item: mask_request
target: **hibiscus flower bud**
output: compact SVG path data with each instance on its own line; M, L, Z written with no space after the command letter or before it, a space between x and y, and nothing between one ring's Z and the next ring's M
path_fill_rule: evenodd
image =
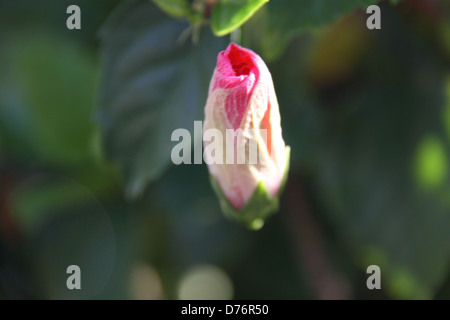
M262 59L252 51L231 43L226 50L219 53L209 89L209 93L205 108L204 135L204 154L210 174L212 184L219 198L221 207L225 214L246 223L252 228L257 229L262 226L265 218L278 209L278 198L285 181L289 165L289 147L285 146L282 134L278 104L270 72ZM218 141L219 136L223 137L223 142Z

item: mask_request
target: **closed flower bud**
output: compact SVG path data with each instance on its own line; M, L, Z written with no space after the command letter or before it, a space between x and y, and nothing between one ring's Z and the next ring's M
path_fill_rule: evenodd
M262 59L252 51L231 43L225 51L219 53L216 66L211 80L207 102L205 108L204 135L205 159L207 163L212 183L219 197L222 210L228 215L243 221L253 228L261 227L265 218L278 209L278 198L287 174L289 162L289 147L285 146L282 134L278 104L270 72ZM223 137L223 141L216 141Z

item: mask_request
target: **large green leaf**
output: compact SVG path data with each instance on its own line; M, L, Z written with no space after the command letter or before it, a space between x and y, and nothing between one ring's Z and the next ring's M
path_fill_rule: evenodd
M220 0L215 6L211 15L211 26L215 35L220 36L226 35L246 22L259 8L265 4L269 0Z
M275 58L282 53L288 41L306 29L317 28L332 22L347 13L360 7L364 9L368 6L377 2L376 0L341 0L337 1L333 0L271 0L267 6L267 19L263 44L264 51L267 58Z
M47 163L60 166L84 163L92 159L90 144L91 138L94 130L91 115L93 108L95 88L95 70L93 61L88 54L66 41L60 41L42 32L37 32L32 37L21 33L16 33L10 38L6 36L2 37L2 42L7 44L4 51L5 59L0 81L0 124L3 130L8 137L8 149L15 151L18 147L13 144L25 144L33 151L32 155Z
M215 64L218 52L226 47L225 40L216 38L207 30L201 33L199 45L192 44L188 39L183 42L180 36L188 28L188 24L169 18L149 1L130 1L116 10L101 30L103 61L98 118L102 128L107 155L117 161L124 171L126 178L126 194L132 197L139 195L145 188L148 183L160 176L170 163L171 148L175 145L171 142L171 135L174 129L180 128L193 129L193 120L203 120L203 108L206 100L209 83Z

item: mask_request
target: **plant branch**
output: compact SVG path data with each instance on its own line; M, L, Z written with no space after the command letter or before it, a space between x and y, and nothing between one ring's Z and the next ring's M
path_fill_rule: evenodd
M286 189L285 201L287 214L285 215L287 227L290 231L294 243L296 247L296 255L302 268L304 268L309 276L310 285L318 299L351 299L350 285L334 271L328 258L318 224L316 222L301 185L294 175L290 175Z

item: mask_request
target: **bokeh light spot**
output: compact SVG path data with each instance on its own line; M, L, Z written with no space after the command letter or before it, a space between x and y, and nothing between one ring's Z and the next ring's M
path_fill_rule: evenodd
M138 300L158 300L163 298L163 294L161 282L158 272L151 266L143 263L138 263L132 267L130 278L130 293L132 298Z
M439 139L434 136L428 136L421 141L417 150L415 159L416 163L415 168L415 175L420 186L427 188L432 188L439 187L444 181L447 171L447 159L443 144Z
M211 265L199 265L184 274L179 284L178 293L178 298L181 300L228 300L233 298L233 285L227 274L221 268Z

